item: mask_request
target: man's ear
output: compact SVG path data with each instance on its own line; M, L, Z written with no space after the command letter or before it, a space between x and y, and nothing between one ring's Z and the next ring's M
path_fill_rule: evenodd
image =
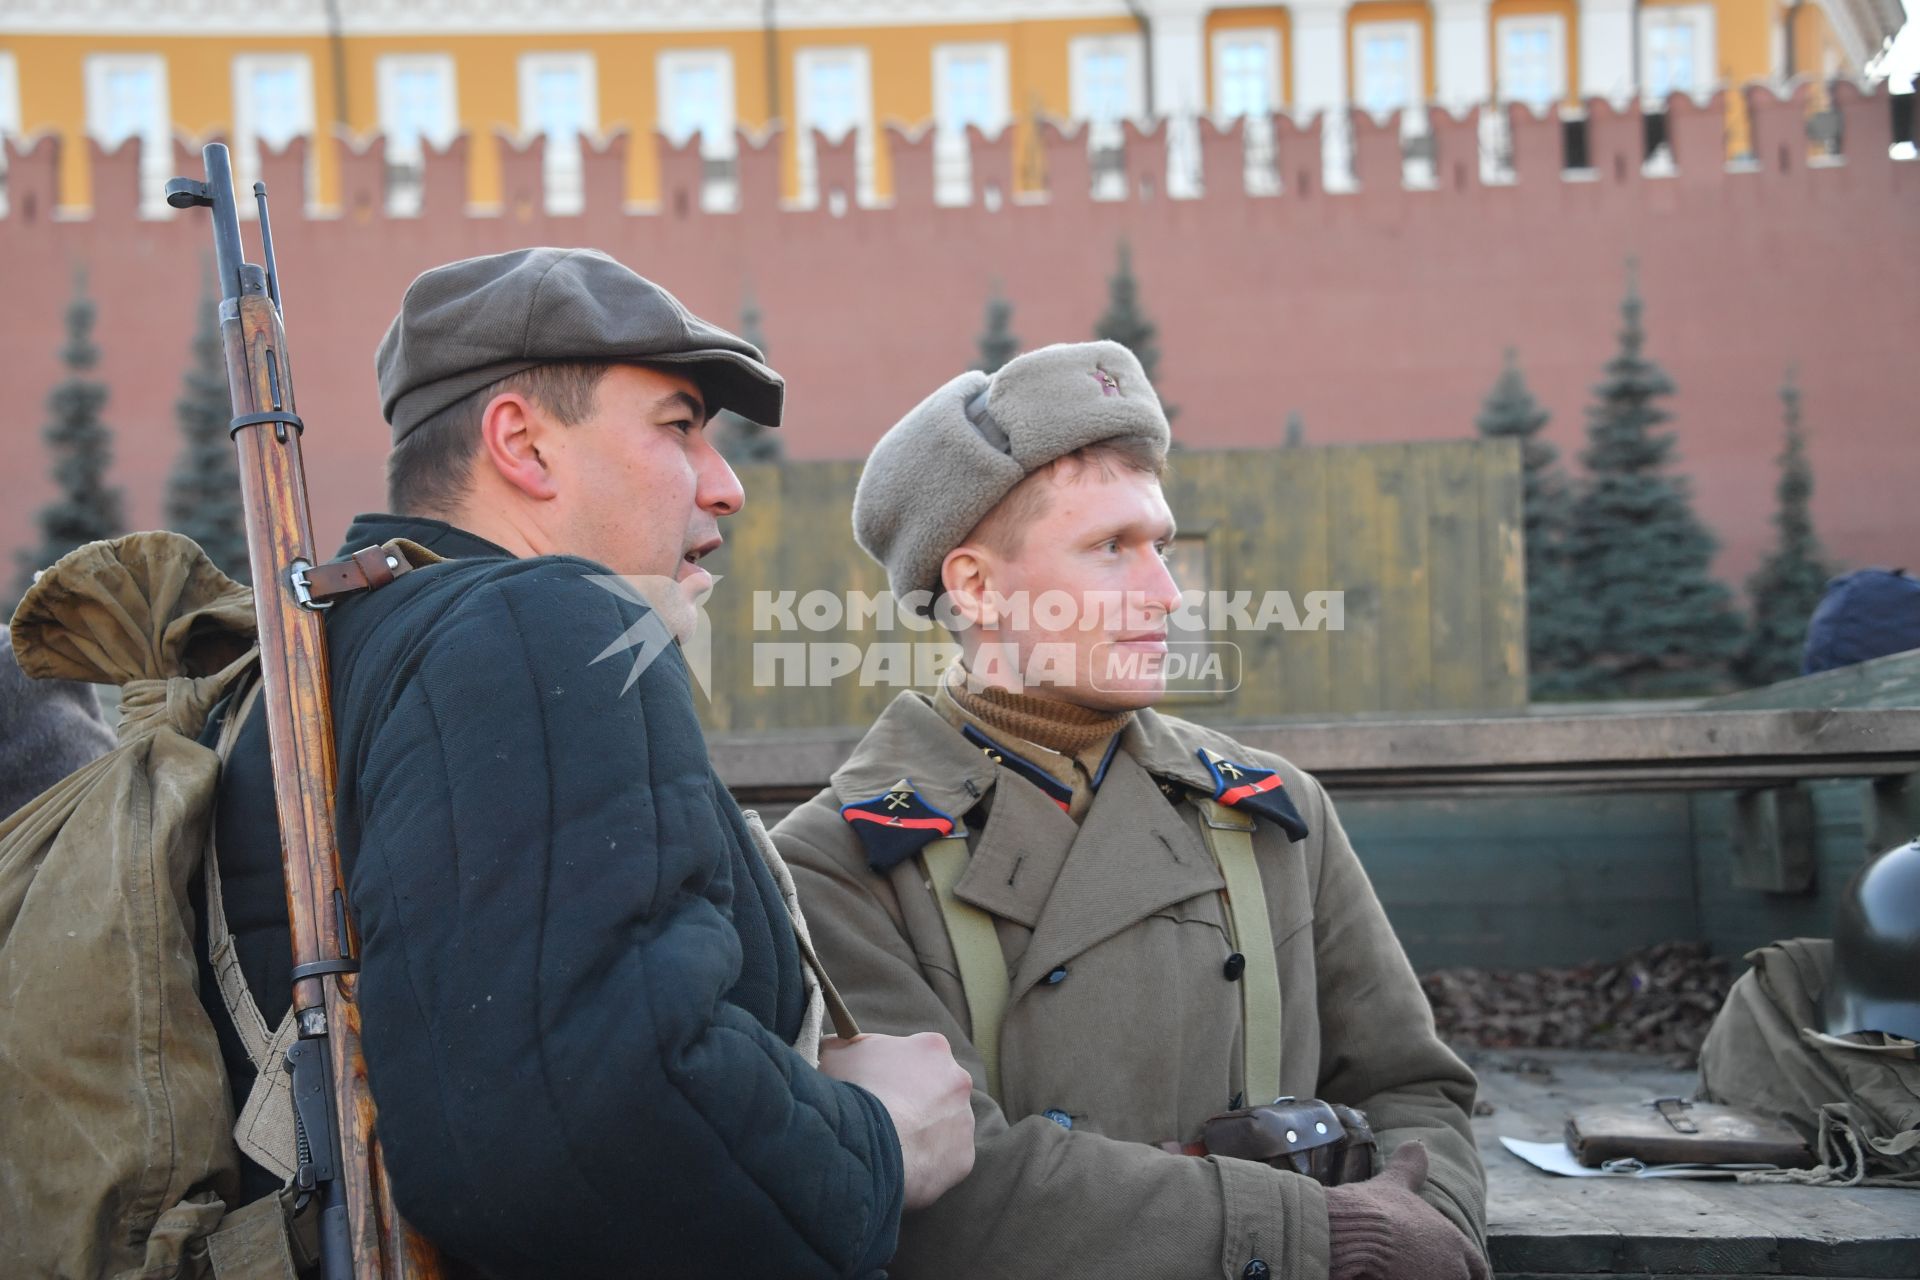
M942 565L942 582L955 614L972 627L990 628L998 624L999 618L992 600L993 570L990 551L968 544L964 544L947 554Z
M481 417L481 451L484 461L505 484L536 500L551 500L558 492L545 449L554 426L546 415L519 392L502 392L490 401Z

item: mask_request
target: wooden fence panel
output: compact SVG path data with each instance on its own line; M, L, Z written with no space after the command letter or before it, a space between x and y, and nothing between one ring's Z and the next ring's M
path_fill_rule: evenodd
M1239 646L1239 687L1170 697L1166 709L1197 719L1226 723L1345 713L1512 710L1526 701L1525 612L1518 451L1511 443L1469 440L1391 445L1176 453L1166 488L1182 534L1174 563L1206 581L1181 581L1182 588L1245 595L1244 610L1257 617L1266 592L1286 591L1294 613L1311 622L1311 592L1341 592L1341 630L1220 629L1208 637ZM909 630L889 614L878 624L807 629L809 592L829 592L844 607L848 591L881 592L885 576L853 543L849 514L860 461L745 466L746 508L725 525L729 545L709 562L723 580L707 604L713 628L711 694L702 714L713 731L867 724L949 643L943 629ZM849 643L866 656L874 643L900 646L884 672L872 657L823 681L830 665L846 666ZM760 623L794 621L797 629L755 628L757 593Z

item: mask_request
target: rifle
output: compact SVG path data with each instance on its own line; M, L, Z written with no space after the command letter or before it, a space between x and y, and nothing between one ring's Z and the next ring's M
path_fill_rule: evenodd
M296 412L264 183L255 183L264 267L244 261L228 149L217 142L203 148L205 181L177 177L166 185L168 203L176 208L210 207L220 288L219 320L234 416L229 430L236 447L258 629L261 693L267 716L293 951L293 1001L299 1038L287 1054L300 1143L296 1188L320 1200L321 1273L325 1280L436 1280L443 1272L435 1250L407 1227L394 1208L374 1129L375 1114L360 1044L356 940L342 883L334 821L336 765L323 611L329 605L310 577L315 561L300 443L304 425Z

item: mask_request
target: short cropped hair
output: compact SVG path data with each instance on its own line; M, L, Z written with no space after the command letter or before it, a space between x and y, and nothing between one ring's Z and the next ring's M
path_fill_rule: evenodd
M426 420L391 450L387 462L388 509L394 513L443 517L455 511L471 490L473 460L479 450L482 418L494 397L511 392L520 394L564 425L577 425L594 413L599 385L614 361L546 363L504 377L463 397Z

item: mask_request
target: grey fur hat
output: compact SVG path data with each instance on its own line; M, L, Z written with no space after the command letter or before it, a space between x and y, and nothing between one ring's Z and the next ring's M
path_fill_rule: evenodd
M31 678L20 670L7 628L0 626L0 821L57 782L114 747L115 735L106 725L92 687L70 680Z
M876 445L858 483L852 511L858 545L885 567L897 598L922 590L937 598L942 592L941 569L945 558L1024 477L1062 456L1096 443L1122 439L1143 441L1163 460L1170 441L1169 420L1134 353L1116 342L1050 345L1012 360L991 376L972 370L945 384L896 423Z

